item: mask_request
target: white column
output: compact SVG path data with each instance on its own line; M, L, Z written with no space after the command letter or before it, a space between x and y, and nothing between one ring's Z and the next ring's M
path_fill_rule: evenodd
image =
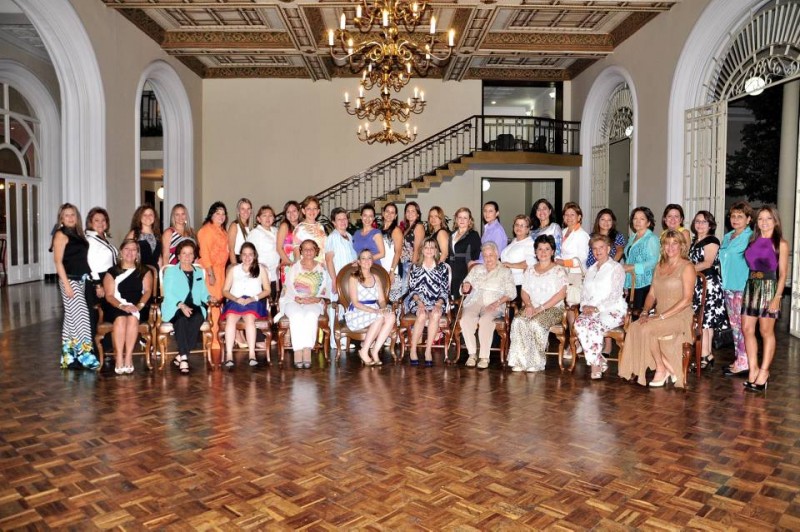
M777 208L782 220L783 237L791 244L794 240L794 222L791 218L795 210L795 201L798 194L797 182L798 134L800 103L800 79L783 85L783 99L778 183Z

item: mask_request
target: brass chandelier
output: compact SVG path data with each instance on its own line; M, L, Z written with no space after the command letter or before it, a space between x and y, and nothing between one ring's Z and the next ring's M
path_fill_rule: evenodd
M427 1L391 0L359 0L355 7L354 27L358 30L358 34L348 30L346 16L342 12L338 30L328 30L328 42L332 58L337 65L349 65L351 73L362 73L357 97L352 108L347 92L345 96L344 107L349 114L368 121L363 128L359 125L357 137L370 145L376 142L387 144L398 142L407 144L416 138L416 127L412 130L406 122L405 133L392 130L392 122L396 120L405 123L412 114L420 114L425 108L424 93L415 89L413 98L409 97L404 100L391 97L391 91L398 92L408 84L413 73L425 78L431 66L445 62L451 56L455 41L455 32L451 29L448 33L448 42L446 46L437 39L435 17L430 15L430 29L428 35L414 34L416 28L422 21L428 8ZM369 121L379 121L383 123L383 130L375 133L369 131ZM380 88L379 97L366 101L364 92L374 88Z

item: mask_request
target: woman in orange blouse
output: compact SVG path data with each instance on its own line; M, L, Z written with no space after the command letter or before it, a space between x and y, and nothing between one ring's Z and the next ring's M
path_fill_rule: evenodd
M225 282L225 273L229 255L228 237L225 228L227 220L227 210L223 202L215 202L210 207L206 218L197 235L200 252L199 264L206 270L206 283L208 287L208 291L214 299L221 300L223 287ZM217 336L220 311L218 307L211 307L212 336L213 340L212 348L219 349Z

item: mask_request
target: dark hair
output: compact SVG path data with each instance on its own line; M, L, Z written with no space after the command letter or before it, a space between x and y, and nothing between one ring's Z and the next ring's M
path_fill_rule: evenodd
M362 206L360 210L360 214L364 215L363 214L365 210L371 210L374 214L376 213L374 205L370 203L367 203Z
M353 271L352 275L357 279L359 283L363 283L366 279L362 271L360 263L356 261L356 263L353 267ZM360 262L361 256L364 252L368 252L372 256L372 252L367 248L365 248L358 252L357 258Z
M486 202L485 202L483 206L491 205L495 210L498 214L500 212L499 205L496 201L491 200ZM499 214L497 217L498 221L499 219Z
M220 201L216 201L210 206L206 217L202 225L212 223L212 218L218 209L223 209L225 216L225 220L222 224L222 228L225 229L227 220L227 209L224 203Z
M562 218L565 211L569 210L573 210L579 217L581 222L583 215L582 210L579 205L575 202L568 202L563 205L562 211Z
M335 220L338 215L343 213L347 215L347 210L341 207L336 207L331 211L330 215L330 219L331 223L335 223Z
M266 211L268 211L272 212L274 218L276 214L274 209L268 204L264 205L262 205L259 209L256 215L254 222L254 228L261 224L258 222L258 218Z
M246 242L242 244L240 250L240 254L243 249L247 248L252 250L254 255L254 261L250 268L248 272L252 278L256 278L260 276L260 271L258 257L258 253L255 245L250 242Z
M297 201L291 200L285 203L283 210L284 216L282 222L281 220L281 225L285 223L287 225L289 232L293 232L296 226L293 226L286 215L286 211L287 211L289 207L295 207L298 212L298 221L302 214L300 210L301 209L300 205Z
M753 209L747 201L740 201L735 203L730 207L729 211L729 215L734 211L738 211L743 213L746 217L753 218Z
M532 205L530 216L531 220L538 220L536 213L540 204L546 205L550 211L549 219L547 223L549 225L556 222L555 211L552 204L548 200L544 198L540 198Z
M417 202L412 201L405 204L404 211L403 222L404 234L407 234L415 228L417 224L422 223L421 210ZM417 219L412 225L407 225L407 220L405 214L409 209L410 207L415 208L417 215Z
M383 206L382 213L386 213L385 212L387 208L392 207L395 209L395 219L389 227L387 228L384 227L385 223L385 215L383 218L383 223L381 224L381 228L382 234L390 237L394 230L398 225L399 212L397 206L394 202L388 202Z
M756 226L751 236L749 245L751 244L761 236L761 231L757 224L758 215L765 211L769 212L775 223L771 239L773 245L774 251L778 252L780 248L780 244L782 239L782 227L778 211L774 206L766 205L758 209L756 216Z
M703 215L709 226L709 234L714 234L715 230L716 232L717 224L715 218L711 212L706 210L699 210L695 215L691 224L690 230L696 237L697 233L695 229L695 221L698 215Z
M631 211L629 223L630 230L636 232L633 225L633 221L634 215L638 212L642 212L645 216L649 224L649 229L653 229L655 226L654 214L648 207L640 206L635 208Z
M106 230L104 234L99 236L106 238L111 236L109 231L110 229L110 219L107 210L101 207L93 207L87 215L85 224L87 228L91 226L91 221L93 217L97 214L101 214L105 219L107 226Z
M175 256L178 257L184 247L191 247L193 251L195 258L199 257L198 256L198 247L194 240L189 239L185 239L177 243L175 250Z
M154 217L154 221L152 229L157 239L160 238L161 234L159 217L154 207L148 203L139 206L134 212L131 222L130 230L132 231L134 240L138 240L141 234L142 226L141 219L145 211L149 210L153 211Z
M612 221L612 225L609 231L608 236L610 240L612 246L619 232L616 227L617 219L613 211L609 208L605 208L600 210L597 214L592 232L592 234L601 234L599 223L601 217L605 215L610 215Z
M302 247L307 243L311 243L313 246L315 250L315 254L319 256L320 249L319 245L315 240L311 239L306 239L301 242L299 247L302 252Z
M548 244L551 248L555 254L556 249L556 245L555 238L551 235L544 234L537 237L534 242L534 250L537 250L540 244Z
M684 211L681 205L672 203L674 204L668 204L665 208L662 215L662 229L667 230L666 219L667 214L671 210L676 210L679 212L681 219L681 227L685 219Z

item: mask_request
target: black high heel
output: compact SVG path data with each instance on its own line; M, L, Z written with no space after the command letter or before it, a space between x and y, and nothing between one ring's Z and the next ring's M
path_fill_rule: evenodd
M701 359L700 367L701 369L712 368L714 367L715 359L713 356L709 355L705 356L702 356Z
M748 384L750 385L745 387L746 390L757 392L762 392L767 390L769 379L768 379L762 384L757 384L754 382Z

